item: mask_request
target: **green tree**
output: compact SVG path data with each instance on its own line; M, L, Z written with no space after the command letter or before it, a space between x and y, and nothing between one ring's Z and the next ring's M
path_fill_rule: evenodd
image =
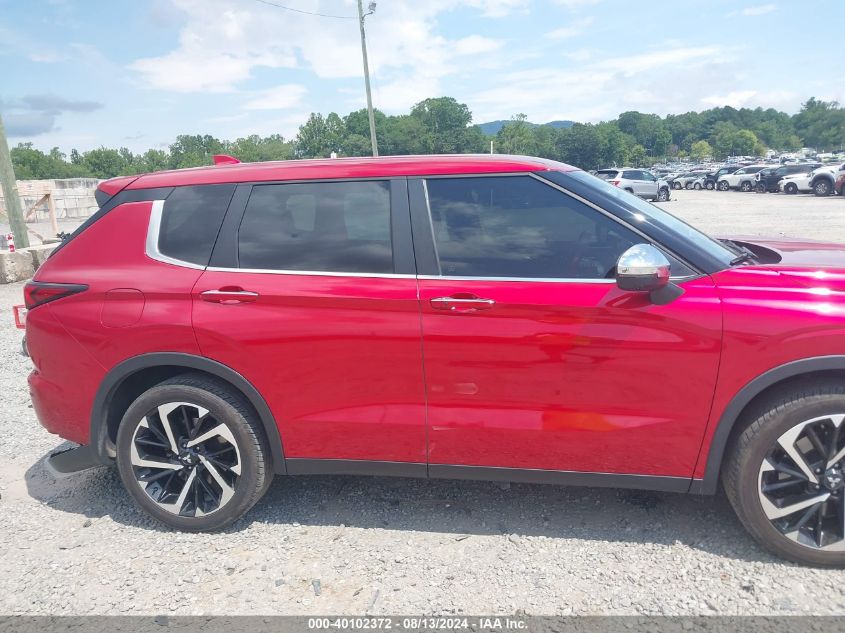
M531 124L527 120L527 115L521 113L513 116L509 122L502 126L496 137L496 145L498 153L521 155L537 155L537 146Z
M646 164L647 153L645 147L639 144L635 144L630 152L629 161L633 167L644 167Z
M703 139L692 144L690 152L690 156L697 161L702 161L713 156L713 149L709 143Z

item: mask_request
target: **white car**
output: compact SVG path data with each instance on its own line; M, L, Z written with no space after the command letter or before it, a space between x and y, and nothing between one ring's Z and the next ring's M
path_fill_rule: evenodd
M596 176L616 186L642 198L659 202L668 201L670 197L669 186L667 182L654 176L650 171L637 168L614 168L610 169L600 169L595 172Z
M813 172L805 174L797 174L786 176L779 181L778 186L780 192L789 194L806 193L812 191L810 183L813 173Z
M741 168L731 174L726 174L720 177L717 183L717 189L721 191L726 191L730 189L737 189L744 192L749 192L753 190L756 182L756 174L768 166L766 165L754 165Z
M793 194L801 192L812 192L819 181L824 180L830 184L826 194L819 195L828 195L832 190L837 171L841 167L845 167L833 164L819 167L805 174L795 174L784 177L779 183L779 190L784 193Z

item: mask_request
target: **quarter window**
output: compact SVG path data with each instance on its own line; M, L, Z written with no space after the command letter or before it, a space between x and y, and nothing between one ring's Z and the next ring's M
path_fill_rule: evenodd
M159 233L158 249L164 255L178 260L203 266L207 266L224 215L235 189L234 185L203 185L197 186L178 187L168 196L164 204Z
M435 242L442 276L605 279L614 277L617 258L633 244L643 241L634 232L577 200L528 176L429 179L426 183Z
M394 269L392 256L389 183L385 181L352 181L295 184L261 185L253 187L239 230L238 241L239 264L240 268L328 272L373 273L392 273Z

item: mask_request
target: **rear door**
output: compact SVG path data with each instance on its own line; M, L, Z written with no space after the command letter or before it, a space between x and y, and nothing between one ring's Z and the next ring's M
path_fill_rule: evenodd
M289 472L324 471L338 460L370 460L399 464L405 474L425 474L426 443L419 312L405 178L242 185L237 188L210 263L193 290L193 322L202 353L238 371L262 393L278 423Z

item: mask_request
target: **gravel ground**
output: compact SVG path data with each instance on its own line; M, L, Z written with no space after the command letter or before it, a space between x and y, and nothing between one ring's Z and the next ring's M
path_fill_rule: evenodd
M0 614L280 614L513 613L519 609L538 614L845 614L845 573L787 565L763 552L742 530L723 495L707 497L527 485L348 477L277 478L267 495L248 516L223 533L211 535L176 533L156 525L132 505L113 469L98 469L55 481L43 470L43 458L62 442L39 427L29 403L25 378L31 363L19 353L21 334L11 326L11 304L20 302L22 284L0 286L0 386L4 403L0 417L0 543L4 573L0 575ZM779 233L845 240L845 200L710 192L680 192L664 206L703 228L720 233Z

